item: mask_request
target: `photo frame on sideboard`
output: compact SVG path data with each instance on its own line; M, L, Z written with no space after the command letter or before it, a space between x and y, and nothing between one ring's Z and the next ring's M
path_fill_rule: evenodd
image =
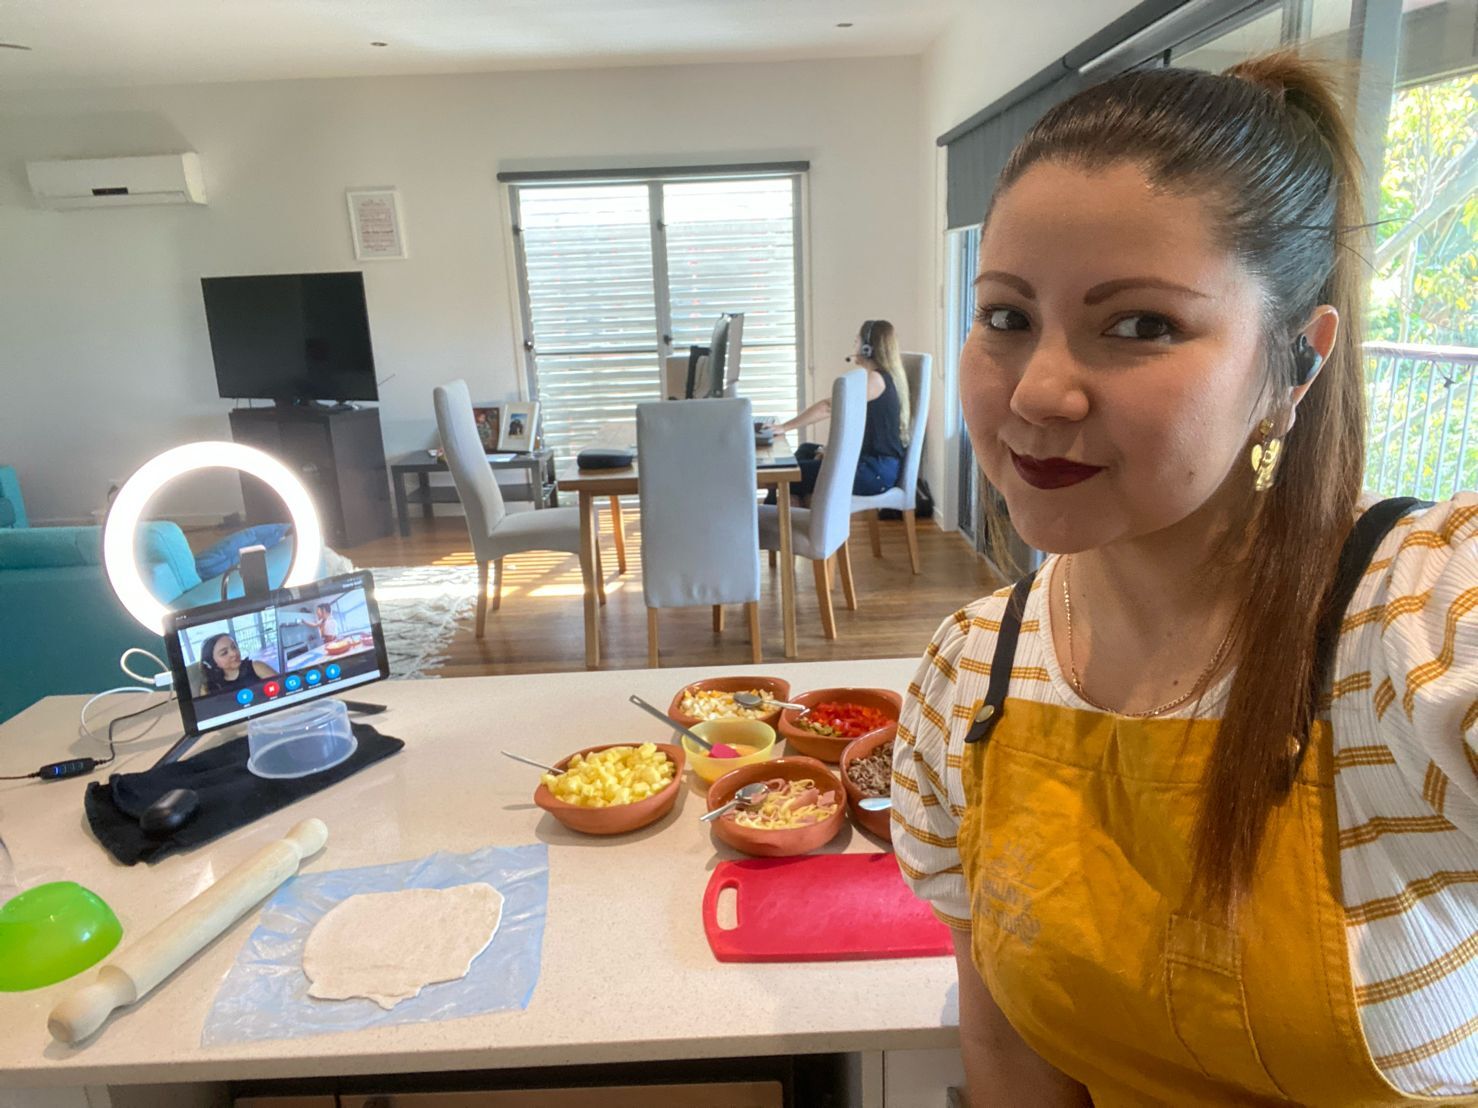
M531 451L536 439L539 410L539 401L509 402L504 405L502 431L500 438L500 449L504 451L527 452Z
M502 434L502 404L474 403L473 408L474 421L477 427L479 437L484 453L489 454L496 452L500 449L500 441Z

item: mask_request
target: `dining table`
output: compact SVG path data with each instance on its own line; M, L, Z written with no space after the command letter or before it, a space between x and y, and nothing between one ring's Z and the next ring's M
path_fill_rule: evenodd
M557 466L557 490L577 495L580 516L586 668L600 668L600 609L604 602L603 577L598 539L597 505L605 497L619 505L619 497L638 494L641 480L634 450L635 430L632 421L613 421L599 429L590 445L608 448L632 447L633 463L619 468L581 469L576 458ZM802 478L789 438L777 433L769 444L756 444L756 489L776 490L779 522L779 568L781 587L784 657L796 657L795 589L790 484ZM620 570L625 571L624 540L618 507L613 520Z

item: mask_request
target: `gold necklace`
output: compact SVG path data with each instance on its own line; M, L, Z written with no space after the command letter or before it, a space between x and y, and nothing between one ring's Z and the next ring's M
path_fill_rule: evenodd
M1074 690L1081 699L1100 711L1129 718L1149 718L1161 715L1181 706L1200 693L1223 661L1232 641L1235 623L1229 628L1213 656L1188 692L1168 702L1146 711L1128 712L1106 706L1091 697L1084 688L1076 668L1073 629L1072 611L1069 584L1071 560L1070 555L1063 558L1063 600L1066 619L1069 653L1069 679Z

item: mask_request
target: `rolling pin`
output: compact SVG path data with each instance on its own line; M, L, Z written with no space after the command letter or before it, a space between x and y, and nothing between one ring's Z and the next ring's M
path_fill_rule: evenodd
M95 982L77 991L56 1006L47 1023L53 1038L65 1043L78 1043L98 1030L114 1010L139 1001L233 923L296 873L301 861L323 849L328 835L326 825L318 819L308 819L295 826L287 837L262 849L207 888L101 968Z

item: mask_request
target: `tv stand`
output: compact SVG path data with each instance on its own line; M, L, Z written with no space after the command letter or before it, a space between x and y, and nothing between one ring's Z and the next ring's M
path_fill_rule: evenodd
M260 448L283 462L299 476L317 505L327 542L337 547L350 547L391 534L393 528L388 478L378 408L346 410L279 403L270 408L236 408L228 414L233 441ZM250 524L288 521L286 508L276 491L252 476L241 476L245 513Z
M360 410L357 403L346 401L331 401L313 398L304 398L288 399L278 398L273 400L273 409L280 411L291 411L303 408L332 411L355 411Z

